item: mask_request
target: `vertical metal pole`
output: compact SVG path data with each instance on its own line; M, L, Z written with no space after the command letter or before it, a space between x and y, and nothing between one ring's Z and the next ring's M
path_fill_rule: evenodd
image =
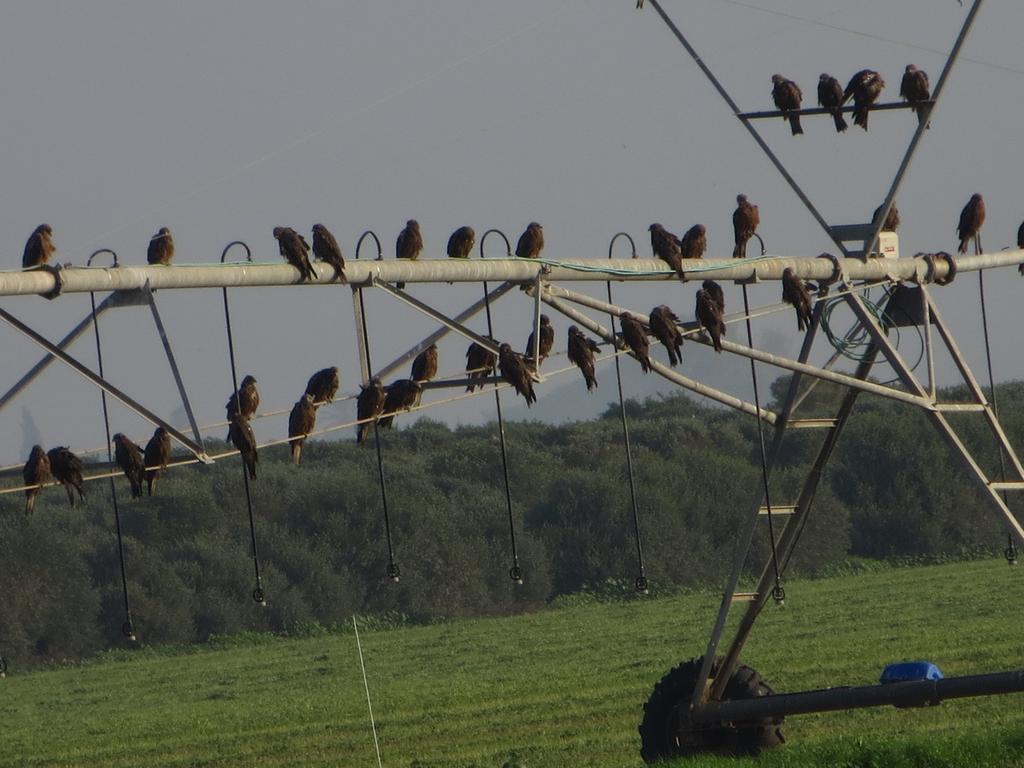
M251 547L255 577L255 587L252 593L253 600L262 607L266 606L265 593L262 582L250 484L247 470L244 463L240 462L244 485L250 531ZM227 287L222 288L231 375L234 395L238 397L238 383ZM226 255L233 246L240 245L246 252L246 260L252 262L251 251L247 244L241 241L232 241L222 250L221 263L225 262Z
M640 594L649 594L649 583L646 576L638 509L638 504L627 415L625 404L619 355L615 354L614 359L621 421L632 510L637 557L638 573L634 581L634 587ZM619 237L625 237L630 243L634 260L638 257L634 241L628 233L619 232L610 240L608 258L612 259L614 244ZM609 311L610 334L614 340L616 336L615 323L616 315ZM606 284L608 304L614 304L610 279Z
M125 619L121 628L122 633L130 642L137 641L132 615L126 575L126 567L122 533L115 479L111 475L109 482L115 524ZM100 377L104 377L101 343L101 339L98 327L97 309L95 299L95 293L90 292L90 299L93 326L96 344L98 372ZM101 399L105 431L108 460L113 465L109 417L106 392L101 389ZM116 253L109 249L99 249L89 256L86 266L91 266L92 261L97 255L105 253L112 257L114 268L119 265Z
M543 282L541 276L541 270L539 270L534 282L533 288L534 292L534 310L533 349L527 350L527 354L532 355L534 362L534 369L538 377L540 377L540 348L541 340L540 336L541 318L541 297L543 289Z
M386 570L386 576L396 583L400 581L400 569L395 560L393 545L381 441L378 424L375 419L373 426L376 456L382 503L388 559ZM359 330L358 341L361 369L364 385L368 384L372 375L372 367L370 356L368 333L362 287L355 288L354 309ZM378 253L378 260L384 260L380 240L374 232L368 230L361 235L356 246L355 259L358 260L362 244L367 237L372 237L376 244Z
M183 381L170 345L169 339L157 308L154 296L147 279L143 291L147 298L150 309L167 358L184 408L196 441L205 450L205 446L186 391Z
M523 575L518 556L508 466L508 458L500 394L498 383L495 382L494 391L502 464L510 537L512 564L509 570L509 576L515 585L523 585ZM490 304L488 284L485 280L483 287L485 302L485 311L489 338L494 339L493 325ZM512 257L511 245L504 233L496 229L490 229L481 236L479 247L480 257L484 259L484 244L488 235L495 233L501 236L506 244L508 258ZM539 302L540 292L538 284L537 288L537 299ZM539 330L536 330L536 340L539 344ZM539 311L537 317L537 326L539 326Z
M382 761L378 738L374 718L370 693L362 650L361 642L359 636L357 624L355 615L352 618L355 636L366 696L373 739L379 768L382 768Z

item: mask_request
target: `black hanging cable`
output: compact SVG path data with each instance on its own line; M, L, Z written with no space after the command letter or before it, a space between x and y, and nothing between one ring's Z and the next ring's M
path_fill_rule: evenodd
M251 492L248 472L244 462L240 463L243 478L250 531L252 555L255 575L255 587L252 593L253 600L262 607L266 607L266 597L262 582ZM232 328L229 308L227 288L225 286L222 290L229 354L229 358L236 409L241 412ZM236 240L228 244L222 252L221 263L225 263L226 256L231 248L237 245L242 247L246 253L246 261L252 262L251 250L245 242Z
M785 602L785 591L782 585L778 560L772 508L770 497L768 465L759 398L759 389L755 361L751 357L750 364L759 444L763 489L767 514L767 519L771 549L771 556L775 582L772 592L772 597L780 606ZM744 311L748 346L753 349L752 330L749 307L747 286L745 282L742 286L743 291ZM755 234L761 244L762 257L767 252L760 237Z
M633 585L640 594L649 594L649 585L645 570L638 506L627 414L625 406L619 355L615 353L614 358L622 429L632 509L638 571ZM612 259L614 244L619 237L624 237L629 241L633 259L638 258L635 242L627 232L620 232L613 236L609 244L608 258ZM616 338L615 321L615 314L609 313L611 337ZM608 303L614 304L610 279L606 284ZM613 351L618 351L613 343Z
M386 570L387 577L396 583L400 581L400 570L394 558L394 553L384 468L382 454L382 448L378 425L375 418L373 427L379 482L383 513L388 559L388 564ZM359 305L361 324L360 332L363 342L363 349L368 379L372 379L372 364L371 364L366 314L362 288L357 288L355 299ZM377 261L383 260L383 253L380 240L373 231L368 230L362 234L356 244L355 259L358 260L361 247L366 237L372 237L376 244L378 254Z
M517 585L523 585L523 575L518 556L508 466L507 450L500 394L497 381L495 382L494 391L504 483L506 502L510 535L510 544L512 559L512 564L509 570L509 577ZM508 259L513 256L510 242L505 234L497 229L489 229L481 237L479 247L480 258L484 258L484 243L488 235L495 233L502 237L506 245ZM489 339L494 340L493 326L490 306L488 282L484 281L483 287L488 334Z
M109 481L115 524L125 618L121 628L122 634L132 643L137 640L132 616L129 593L127 582L122 530L116 488L115 478L112 474ZM98 371L99 377L104 378L104 369L102 357L101 339L98 327L97 311L94 292L90 292L90 299L97 354ZM113 463L106 391L101 389L101 400L104 421L108 462ZM112 258L112 267L119 267L118 256L113 250L103 248L93 252L87 260L87 267L91 266L93 259L99 254L109 254Z
M979 268L978 273L980 303L987 370L989 385L989 395L994 416L998 419L998 402L995 388L986 305L984 281L984 270ZM1016 565L1018 561L1017 549L1011 532L1007 531L1007 547L1003 553L1009 565ZM1006 482L1006 473L1004 453L1001 440L997 439L998 457L1001 482ZM982 252L980 233L975 235L974 242L975 253L979 256ZM1008 505L1006 492L1002 490L1001 494L1004 504Z

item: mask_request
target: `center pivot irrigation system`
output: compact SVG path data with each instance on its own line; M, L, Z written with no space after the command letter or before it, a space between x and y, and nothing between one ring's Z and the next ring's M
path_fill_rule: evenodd
M704 654L674 668L653 689L640 726L641 754L648 761L700 751L753 751L782 742L780 726L785 715L891 704L905 707L933 705L947 698L1024 691L1024 670L946 679L911 679L885 684L775 695L756 671L740 664L740 655L758 617L769 600L784 600L782 578L812 511L816 489L859 395L865 392L922 409L1000 517L1007 533L1007 560L1014 561L1024 530L1007 501L1008 494L1024 490L1024 467L1000 424L989 363L989 393L985 392L962 355L933 298L932 290L970 272L978 272L984 318L984 269L1024 264L1024 249L984 254L976 238L974 255L922 254L906 258L871 258L884 221L951 68L982 2L974 1L886 197L873 223L830 226L761 138L752 121L781 113L742 113L656 0L646 0L680 41L841 252L841 256L706 259L684 262L682 281L729 280L743 287L744 311L725 316L726 323L745 323L747 344L722 339L722 352L750 360L754 402L694 380L654 360L651 370L676 385L756 418L763 471L738 531L733 565ZM291 264L253 264L250 253L244 262L223 263L230 243L220 264L140 267L114 266L0 272L0 296L41 295L53 299L65 294L111 292L87 318L56 344L0 307L0 319L44 349L47 355L0 399L3 409L54 360L63 362L100 389L124 405L170 433L194 457L177 463L210 462L236 453L208 454L197 425L153 296L157 290L222 288L233 379L237 390L227 288L297 285L351 290L362 383L389 375L451 331L498 353L490 315L491 304L521 287L532 300L536 343L543 304L602 338L618 357L629 352L614 324L627 311L643 323L647 316L613 303L612 281L678 286L679 276L659 260L638 258L614 259L609 245L609 260L514 259L506 237L506 258L385 262L376 234L364 233L341 277L325 264L314 264L315 277L306 282ZM192 437L161 420L140 402L104 378L96 316L114 307L149 305L190 422ZM747 284L781 280L785 268L817 286L811 321L796 360L753 348L751 321L787 307L777 304L750 309ZM371 363L363 293L382 294L410 306L438 323L439 328L394 361L375 369ZM822 436L819 448L796 499L774 504L770 486L783 441L790 430L809 430ZM483 283L484 297L458 314L435 308L395 285ZM973 414L988 424L1000 456L998 474L984 470L949 417L953 414ZM850 308L856 321L843 340L829 339L837 350L823 366L809 362L826 314L839 305ZM935 349L944 349L955 364L971 397L965 402L943 402L936 396ZM777 411L760 405L756 363L790 372L789 388ZM756 530L766 520L772 550L752 591L740 591ZM845 388L834 414L809 416L801 409L813 387L821 380ZM916 327L924 344L925 376L902 355L888 331L897 326ZM501 417L500 379L493 376L512 543L511 579L521 582ZM65 350L92 325L96 330L99 369L94 371ZM636 588L646 590L626 414L622 409L623 434L633 496L639 567ZM387 575L397 581L399 571L391 545L380 440L376 444L389 557ZM846 340L861 340L852 374L837 370ZM246 478L256 583L253 599L264 601L251 505ZM567 288L561 283L605 283L605 299ZM879 383L868 378L881 357L896 375L891 383ZM678 324L690 340L710 345L712 340L695 322ZM483 310L487 313L488 336L479 335L464 324ZM368 236L376 240L377 260L358 260L359 249ZM468 380L458 377L430 382L425 388L464 388ZM741 604L746 609L730 635L725 632L730 611ZM870 289L886 293L887 303L880 309L866 297ZM125 584L125 635L135 634Z

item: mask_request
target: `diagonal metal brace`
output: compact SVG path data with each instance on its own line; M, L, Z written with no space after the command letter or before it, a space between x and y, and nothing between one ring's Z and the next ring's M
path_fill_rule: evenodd
M66 353L57 346L0 307L0 318L47 351L56 358L67 365L80 375L118 400L127 407L155 425L163 427L172 437L192 452L198 460L204 463L213 463L203 447L157 416L144 406Z

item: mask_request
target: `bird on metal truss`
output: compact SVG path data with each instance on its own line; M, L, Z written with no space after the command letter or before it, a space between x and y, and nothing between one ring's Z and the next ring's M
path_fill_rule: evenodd
M26 498L25 515L32 515L37 497L41 491L41 486L51 478L51 465L48 455L38 444L31 449L30 455L23 469L23 478L26 485L35 485L40 487L25 489Z
M553 327L550 322L550 318L545 314L541 314L540 319L539 357L541 364L549 355L553 347L555 339L555 332ZM536 369L538 367L536 362L533 358L535 338L535 334L531 330L524 353L524 358L528 365Z
M968 246L971 240L978 236L985 219L985 206L981 194L975 193L971 197L960 214L957 233L960 240L959 253L966 254Z
M588 392L598 385L596 378L595 354L600 352L600 348L597 342L585 336L576 325L571 325L568 331L568 357L571 362L578 366L584 377Z
M320 370L314 373L307 382L305 393L311 396L315 407L325 403L332 403L340 385L340 378L337 366L332 366Z
M798 330L803 331L809 329L811 322L811 309L812 305L810 293L803 281L794 272L792 268L787 267L783 270L782 281L783 292L782 296L783 300L791 304L795 309L798 321Z
M162 471L166 469L171 454L171 442L169 433L162 427L157 427L153 435L146 445L144 452L145 477L147 484L147 494L152 496Z
M315 259L328 264L335 270L335 278L339 279L344 277L345 261L341 249L332 233L323 224L317 223L312 226L312 251Z
M521 235L517 243L515 254L518 258L538 258L544 246L544 238L542 226L536 222L530 222L526 229Z
M687 230L679 241L679 248L682 259L702 259L706 251L707 243L706 228L701 224L696 224Z
M226 404L226 417L229 422L236 413L242 414L243 418L248 419L255 415L260 402L260 397L256 385L256 378L251 375L245 375L237 392L232 394ZM230 433L227 439L231 440Z
M256 438L247 418L239 413L235 413L230 420L229 433L229 439L239 452L246 470L250 479L257 479L256 466L258 462L258 450Z
M681 260L682 256L679 240L659 223L652 223L649 227L653 255L663 261L677 273L680 278L684 277Z
M537 399L533 388L533 384L528 367L523 357L514 351L508 343L502 343L499 347L498 367L502 376L526 401L528 408Z
M855 106L854 113L854 123L867 131L868 125L869 107L876 102L885 85L885 81L876 71L865 69L854 74L844 91L842 102L845 104L852 96Z
M772 95L774 103L783 113L783 117L789 120L792 135L804 134L800 122L799 114L791 114L800 109L802 98L802 91L796 83L780 74L774 74L772 78L773 86Z
M115 461L130 483L132 497L137 498L142 498L142 485L145 475L145 464L142 449L122 433L115 433L112 439L115 446Z
M406 225L396 238L396 259L417 260L423 248L423 242L418 221L411 219L406 221ZM400 289L405 289L405 282L399 282L395 285Z
M651 332L665 347L668 352L671 367L676 367L681 361L681 347L683 343L682 335L677 325L679 318L667 305L658 305L649 314L649 325Z
M890 208L889 213L882 225L881 231L897 232L900 222L899 212L894 202ZM872 216L872 222L876 221L880 214L882 206L878 206Z
M316 278L316 273L309 259L309 253L310 247L307 241L297 232L293 229L288 227L275 227L272 234L279 244L279 254L300 272L301 281L310 281Z
M151 265L160 265L169 266L174 256L174 240L168 227L162 227L152 236L147 249L147 263Z
M361 385L361 391L357 398L357 418L361 423L357 425L357 432L356 441L358 445L364 443L370 424L367 420L375 419L382 413L386 397L385 391L381 381L378 377L373 377L367 385Z
M38 226L29 237L24 249L22 265L25 269L47 264L56 249L52 241L53 230L49 224L43 223Z
M391 428L394 417L397 412L410 409L416 406L420 401L422 390L420 384L410 379L398 379L390 384L386 389L382 413L387 415L381 416L378 422L381 428Z
M846 132L848 125L843 116L841 107L843 100L844 89L838 79L826 73L820 74L817 90L818 104L829 110L833 118L837 133Z
M720 312L724 317L725 309L725 303L724 292L721 286L716 282L710 279L705 279L702 284L702 288L707 292L714 302Z
M721 342L721 337L725 332L725 326L722 308L713 294L707 287L703 287L697 291L695 312L698 322L708 333L712 340L715 351L720 353L722 349Z
M649 342L646 329L643 324L628 312L623 312L620 318L623 339L640 363L643 372L648 373L652 368L649 353Z
M919 123L924 122L928 108L920 102L926 102L931 99L929 79L927 74L912 64L908 64L901 81L900 94L908 103L915 104L914 111L917 115Z
M453 232L448 241L447 246L447 255L451 258L469 258L475 242L475 232L471 226L462 226Z
M75 505L73 490L77 491L80 501L85 502L83 475L84 465L80 457L71 452L68 447L58 446L47 452L53 477L64 486L71 508Z
M755 233L760 221L758 206L751 204L745 194L739 194L736 199L737 207L733 215L735 245L732 258L745 258L747 242Z
M493 373L498 359L496 355L485 347L474 341L469 346L466 353L466 373L470 382L466 389L467 392L473 392L478 386L482 387L482 381Z
M292 460L295 465L300 465L302 450L306 437L315 428L316 410L312 395L305 393L295 404L289 415L288 432Z
M1017 245L1018 249L1024 249L1024 223L1023 221L1018 230L1017 235ZM1024 264L1018 265L1018 270L1021 275L1024 275Z
M411 379L418 383L428 382L437 376L438 368L438 349L436 343L431 345L418 354L413 362L411 372Z

